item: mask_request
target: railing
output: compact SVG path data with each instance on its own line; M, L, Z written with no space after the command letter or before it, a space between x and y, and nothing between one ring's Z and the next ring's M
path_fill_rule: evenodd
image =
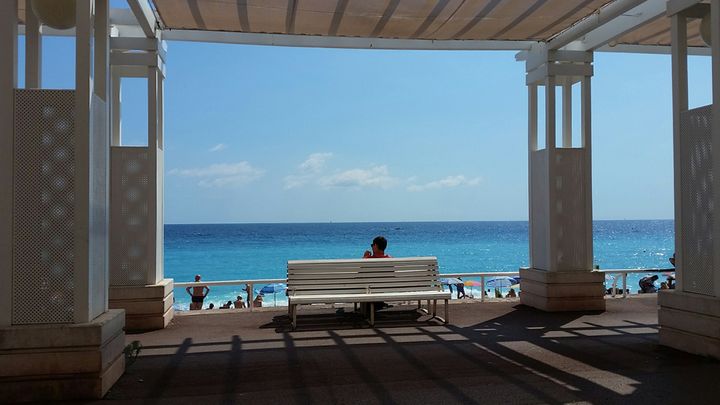
M249 303L249 310L253 311L254 293L254 285L259 284L285 283L288 280L284 279L263 279L241 280L212 281L190 282L182 282L173 284L177 288L184 288L188 287L249 285L248 297ZM480 301L484 302L486 297L485 286L485 279L506 276L512 277L519 276L519 271L514 272L485 272L463 273L444 273L439 275L440 278L457 278L461 277L470 278L479 278L481 294ZM611 269L595 270L602 273L609 274L618 274L622 275L622 294L623 298L627 298L627 275L631 273L654 273L675 272L675 268L671 269L650 268L648 269ZM617 291L617 278L613 283L611 296L615 298Z
M623 298L627 298L627 275L631 273L656 273L675 272L675 268L669 269L652 268L648 269L610 269L596 270L602 273L609 274L622 274L622 292ZM614 297L617 293L617 286L616 288L617 278L613 283L611 296Z
M188 282L182 283L173 283L176 288L196 287L209 286L207 287L216 286L249 285L248 292L249 310L253 312L254 292L254 284L261 284L286 283L287 279L254 279L252 280L237 280L215 281Z
M485 278L487 277L491 278L507 276L510 277L519 276L519 271L513 272L488 272L466 273L444 273L439 275L440 278L457 278L461 277L470 278L479 278L480 280L481 297L480 298L481 302L484 302L486 297L485 286Z

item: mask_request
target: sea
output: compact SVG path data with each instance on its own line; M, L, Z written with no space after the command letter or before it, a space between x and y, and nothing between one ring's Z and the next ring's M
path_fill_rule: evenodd
M386 252L394 257L437 256L441 273L496 272L518 271L519 267L528 266L528 221L482 221L478 222L411 222L343 223L247 224L171 224L165 225L165 276L179 282L193 281L193 276L199 273L204 281L286 278L286 260L358 258L368 249L374 236L384 235L389 241ZM593 223L594 247L594 264L601 269L670 268L668 260L674 252L674 224L672 220L600 220ZM240 286L212 286L204 307L212 302L217 307L228 301L234 301L238 295L246 297ZM175 288L175 309L182 310L189 309L190 297L183 288ZM283 292L275 294L266 294L264 306L287 305ZM637 292L637 282L644 274L630 274L627 279L631 292ZM264 286L255 285L256 292Z

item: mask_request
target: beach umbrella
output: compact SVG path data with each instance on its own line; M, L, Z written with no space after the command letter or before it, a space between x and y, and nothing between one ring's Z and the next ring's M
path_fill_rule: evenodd
M260 291L261 294L273 294L273 306L276 306L276 293L287 289L286 285L282 283L273 283L271 284L265 285Z
M479 281L475 280L468 280L464 282L464 285L470 287L478 287L482 285L483 284Z
M485 286L489 288L497 288L510 287L518 283L516 281L513 277L501 276L499 277L495 277L490 279L485 282Z
M440 278L439 280L441 283L442 284L450 285L463 284L463 281L458 278Z

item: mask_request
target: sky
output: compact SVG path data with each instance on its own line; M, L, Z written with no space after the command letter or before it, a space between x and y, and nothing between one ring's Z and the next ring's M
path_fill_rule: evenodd
M515 52L487 51L398 51L301 48L170 42L168 46L165 104L165 223L464 221L528 220L527 88L524 81L524 62L515 62ZM672 125L671 70L670 55L595 53L592 99L593 214L595 219L669 219L673 217ZM142 79L123 80L123 145L147 145L146 82ZM74 88L74 42L67 38L45 38L43 45L43 86L47 88ZM710 104L710 57L690 57L690 107ZM579 92L574 88L575 141L579 132ZM19 48L22 61L23 37Z

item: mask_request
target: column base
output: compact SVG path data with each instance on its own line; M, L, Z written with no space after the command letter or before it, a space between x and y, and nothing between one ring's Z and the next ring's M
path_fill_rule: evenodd
M127 331L145 331L161 329L165 328L173 318L174 314L173 304L174 298L173 290L174 284L172 279L164 279L154 285L134 286L110 286L109 291L109 308L124 309L126 315L125 325Z
M720 298L688 293L676 290L662 290L658 292L659 312L659 322L660 326L659 337L660 344L690 353L712 357L720 360Z
M534 269L520 268L521 286L520 300L522 304L549 312L580 311L604 311L606 307L604 296L604 273L589 271L556 272Z
M82 324L32 325L12 326L0 328L0 396L3 402L47 401L51 400L94 399L102 398L125 371L125 359L123 351L125 347L124 314L122 310L109 310L89 323Z

